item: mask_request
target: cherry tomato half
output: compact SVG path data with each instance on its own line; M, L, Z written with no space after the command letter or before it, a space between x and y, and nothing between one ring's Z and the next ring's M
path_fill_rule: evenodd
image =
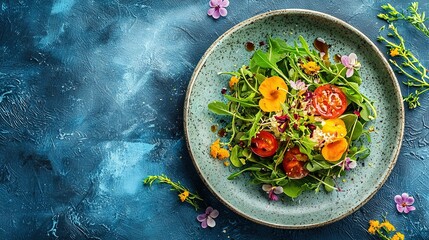
M313 99L312 103L318 114L322 116L323 118L328 119L336 118L343 114L347 107L347 100L345 95L340 88L330 84L327 84L317 87L313 94Z
M299 179L303 178L308 175L309 171L304 167L305 163L308 159L307 155L300 152L298 147L296 146L287 151L284 157L283 162L283 168L287 176L292 179Z
M251 150L257 155L261 157L268 157L273 156L276 152L278 148L278 143L274 135L269 132L265 131L260 131L255 137L251 139Z

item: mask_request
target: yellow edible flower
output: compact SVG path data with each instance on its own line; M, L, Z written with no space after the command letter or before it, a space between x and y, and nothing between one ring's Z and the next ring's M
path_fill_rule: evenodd
M346 126L343 120L342 120L338 118L334 119L330 119L326 120L324 125L323 126L322 131L323 133L327 133L332 135L336 138L335 139L343 138L346 136L347 132Z
M388 231L390 232L391 231L395 231L395 227L388 221L387 220L383 221L380 225L380 228L383 227Z
M304 70L305 73L309 75L313 75L319 72L320 68L320 66L318 66L316 62L312 61L308 61L310 62L307 62L301 65L301 66Z
M213 143L212 144L210 148L210 153L213 158L216 158L222 160L229 157L230 155L229 151L225 149L220 147L220 139L218 139Z
M371 220L369 221L370 227L369 225L368 232L371 234L375 234L378 229L380 228L380 224L379 221L375 220Z
M347 149L348 147L348 143L346 139L344 138L340 138L332 142L327 144L323 147L321 152L324 159L328 161L333 162L340 160L342 156Z
M233 76L230 78L229 85L230 89L233 89L235 84L238 83L239 79L235 76Z
M390 56L393 57L400 55L399 54L399 49L397 48L394 48L390 49Z
M277 76L273 76L265 79L261 84L258 89L263 97L259 102L259 106L263 111L268 112L278 111L282 110L281 103L285 102L288 89L287 85L283 79Z
M397 233L393 236L392 236L391 240L404 240L405 236L401 233L399 232L395 232Z
M182 202L183 202L187 199L189 195L189 191L185 190L185 191L181 193L178 195L181 201Z

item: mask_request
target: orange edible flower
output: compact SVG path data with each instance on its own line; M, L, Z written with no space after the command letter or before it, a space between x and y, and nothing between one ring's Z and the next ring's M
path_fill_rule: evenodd
M213 158L216 158L222 160L229 157L230 155L229 151L225 149L220 147L220 139L218 139L211 145L210 149L210 153Z
M332 135L337 139L346 137L347 131L344 121L338 118L334 119L329 119L325 121L325 124L322 129L323 133L327 133Z
M181 201L182 202L183 202L187 199L189 195L189 191L185 190L185 191L181 193L178 195Z
M233 76L230 78L229 85L230 89L233 89L235 84L238 83L239 79L235 76Z
M265 79L261 84L258 89L261 93L263 97L259 102L259 106L263 111L268 112L278 111L282 110L281 103L285 102L288 89L287 85L283 79L277 76L273 76Z
M309 75L313 75L319 72L320 68L320 66L318 66L316 62L312 61L308 61L310 62L307 62L301 65L301 66L304 70L305 73Z
M394 49L390 49L390 56L393 57L400 55L399 54L399 49L397 48L392 48Z
M322 156L323 156L325 160L333 162L336 161L340 160L340 159L345 151L347 150L348 144L347 140L345 138L341 138L337 140L326 145L322 148Z
M401 232L396 232L394 236L392 236L391 240L404 240L405 237L404 234L400 233Z
M375 234L378 229L380 228L380 224L378 220L371 220L369 221L370 227L369 225L368 232L371 234Z

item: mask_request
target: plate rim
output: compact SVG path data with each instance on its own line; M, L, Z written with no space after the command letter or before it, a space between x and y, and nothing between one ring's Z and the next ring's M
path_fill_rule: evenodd
M288 9L281 9L265 12L246 19L234 25L216 39L205 52L199 61L194 70L187 88L184 103L183 117L184 131L188 152L195 168L200 178L212 194L224 205L234 212L243 217L256 223L275 228L286 229L306 229L324 226L340 220L350 215L355 212L368 202L380 189L384 184L390 175L397 161L402 145L404 133L405 121L405 110L401 90L397 79L392 68L384 56L374 43L364 34L352 25L334 16L321 12L307 9L293 8ZM372 50L377 54L378 58L382 60L382 64L389 74L389 77L392 81L394 88L397 102L400 110L399 118L399 130L395 138L399 141L392 155L391 160L386 173L376 187L368 197L362 201L355 207L339 216L324 222L298 225L293 225L277 224L252 217L244 213L232 205L215 191L213 187L203 176L201 170L197 164L191 149L188 131L188 122L189 108L192 89L197 78L208 57L222 40L244 26L252 24L255 21L269 17L280 15L287 15L292 14L310 15L326 19L334 22L354 32L360 38L369 45Z

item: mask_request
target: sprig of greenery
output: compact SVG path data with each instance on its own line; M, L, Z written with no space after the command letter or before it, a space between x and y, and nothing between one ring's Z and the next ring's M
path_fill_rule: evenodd
M419 12L418 6L418 2L412 2L407 9L408 11L409 12L402 13L398 11L391 4L387 4L380 6L387 12L385 13L381 13L376 16L390 23L396 21L400 20L404 20L408 22L428 37L429 37L429 30L425 23L428 18L426 18L425 13L426 12Z
M404 38L400 34L396 26L392 22L388 28L388 35L397 41L390 40L380 35L377 40L385 43L387 48L389 49L390 55L392 58L388 60L397 69L399 74L403 74L407 78L407 82L403 82L406 86L417 88L417 89L414 93L410 93L407 97L404 98L404 101L408 103L408 108L413 109L420 106L419 96L429 90L429 76L426 68L422 64L420 60L407 48Z
M390 223L385 216L383 216L383 220L381 223L377 220L370 220L369 223L368 233L376 236L383 240L404 240L405 236L401 232L397 231L396 230L395 226Z
M178 196L181 201L183 202L185 201L193 206L197 211L200 207L199 206L199 202L205 201L197 194L196 193L192 193L178 181L179 182L174 182L164 174L160 174L162 175L153 175L146 177L142 182L146 185L152 186L153 183L157 181L158 182L164 184L170 185L172 187L170 190L179 192Z

